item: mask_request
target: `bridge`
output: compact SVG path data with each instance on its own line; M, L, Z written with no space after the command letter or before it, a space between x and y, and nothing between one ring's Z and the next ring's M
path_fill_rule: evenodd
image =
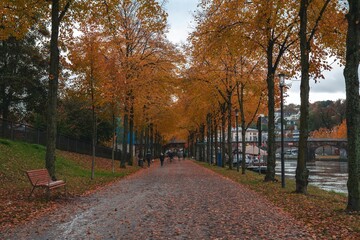
M308 156L307 160L310 161L315 161L316 155L315 156L316 149L321 148L319 147L331 146L336 148L339 149L339 153L342 150L346 152L347 152L347 139L338 139L318 138L309 138L308 141ZM294 147L298 148L299 144L299 139L289 138L285 138L284 141L284 147L287 148ZM281 146L281 141L280 139L276 139L276 148L280 148Z
M315 161L316 157L316 150L321 147L323 147L330 146L338 149L340 154L340 152L341 152L345 153L340 157L346 160L347 156L347 139L341 139L319 138L309 138L308 141L308 148L307 161ZM292 148L298 148L299 144L299 139L297 138L285 138L284 141L284 147L285 149ZM281 142L280 138L275 139L275 145L278 152L281 147ZM196 142L197 147L206 147L206 141L202 142ZM257 141L247 141L244 143L252 145L258 145ZM236 149L236 142L232 140L233 150ZM241 141L239 141L239 146L240 148ZM221 144L221 140L217 143Z

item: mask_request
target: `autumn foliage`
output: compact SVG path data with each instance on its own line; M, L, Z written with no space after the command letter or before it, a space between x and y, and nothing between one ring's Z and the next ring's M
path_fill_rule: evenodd
M310 137L313 138L327 138L342 139L346 139L347 137L346 119L340 125L336 126L330 130L326 128L321 128L315 131L311 132Z

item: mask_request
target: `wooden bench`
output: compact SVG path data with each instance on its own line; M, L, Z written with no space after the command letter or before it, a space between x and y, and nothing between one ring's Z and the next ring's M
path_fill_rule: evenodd
M33 187L30 194L28 198L30 198L35 188L45 188L47 191L47 196L49 199L50 195L50 190L58 188L64 186L65 190L65 195L66 193L66 182L62 180L53 181L50 176L47 170L48 169L35 169L37 170L32 170L26 171L29 180Z

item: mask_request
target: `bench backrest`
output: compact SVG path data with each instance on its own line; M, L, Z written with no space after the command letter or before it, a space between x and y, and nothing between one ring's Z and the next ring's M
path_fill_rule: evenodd
M51 180L50 176L47 170L48 169L35 169L37 170L32 170L26 171L26 173L30 181L33 186L38 185L45 185L52 181Z

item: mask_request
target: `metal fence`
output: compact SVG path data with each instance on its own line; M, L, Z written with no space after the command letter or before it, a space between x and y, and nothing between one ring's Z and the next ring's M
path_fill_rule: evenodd
M46 145L46 130L37 129L25 124L11 122L0 118L0 137L12 140L22 141L30 143L42 145ZM57 135L56 146L57 149L81 154L92 155L92 144L89 142L85 142L81 141L61 135ZM112 157L112 148L101 146L96 146L96 156L111 159ZM116 150L114 156L115 160L121 160L121 150Z

